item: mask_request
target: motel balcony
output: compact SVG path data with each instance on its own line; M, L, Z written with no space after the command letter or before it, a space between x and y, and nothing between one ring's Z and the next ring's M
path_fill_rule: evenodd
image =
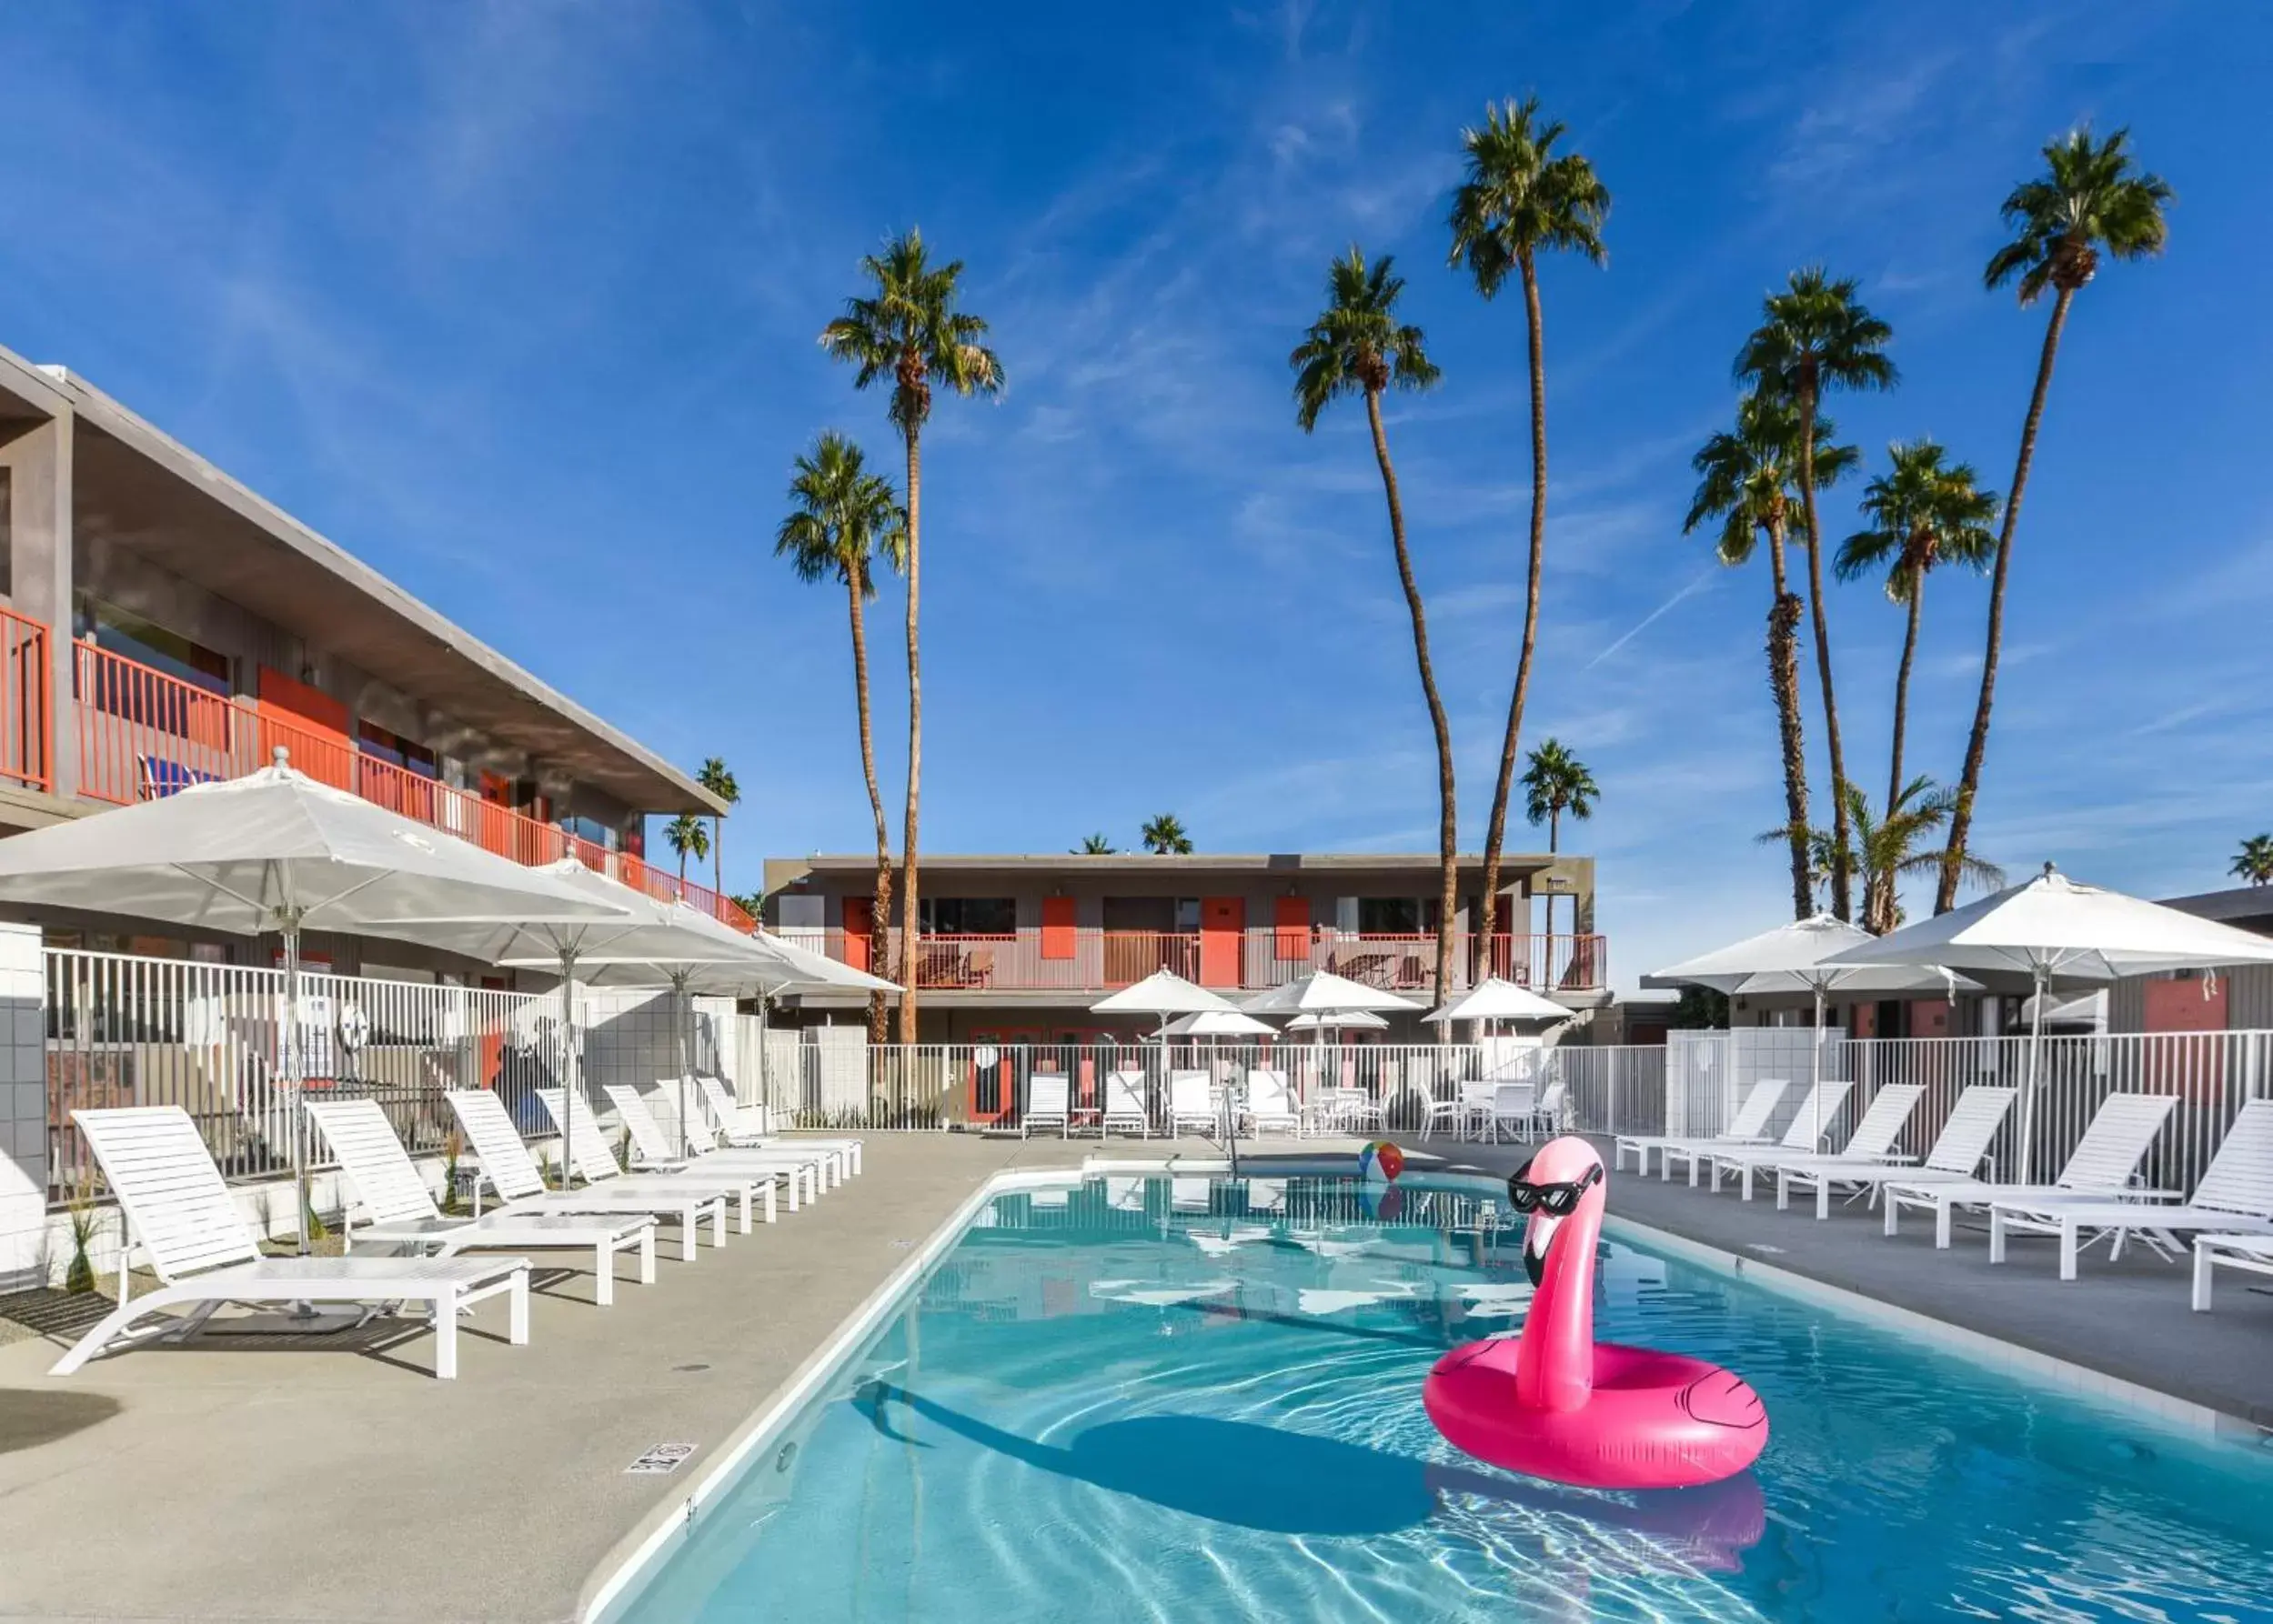
M226 696L82 640L71 646L73 693L60 713L49 690L51 627L13 610L0 607L0 783L51 795L57 750L73 752L80 799L121 805L167 795L190 785L239 776L269 763L281 747L295 768L396 813L519 863L538 866L568 856L659 900L684 900L741 931L756 927L744 909L715 891L652 867L632 853L608 849L523 812L370 754L345 734L316 729L251 697Z
M1268 927L1221 931L1161 932L1047 926L997 934L920 934L917 945L915 980L919 990L1020 993L1110 993L1164 968L1206 987L1235 991L1262 990L1325 969L1386 990L1425 996L1433 987L1435 936ZM1486 955L1480 935L1460 931L1454 935L1455 987L1494 975L1546 995L1596 992L1607 985L1606 939L1599 934L1495 934ZM898 978L900 934L786 929L783 936L820 947L837 960Z

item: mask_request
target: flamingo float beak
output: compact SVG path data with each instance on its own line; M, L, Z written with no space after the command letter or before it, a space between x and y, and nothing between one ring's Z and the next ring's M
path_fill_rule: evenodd
M1554 1235L1564 1220L1538 1213L1533 1217L1526 1228L1524 1248L1524 1259L1526 1272L1533 1286L1536 1288L1543 1284L1547 1257Z

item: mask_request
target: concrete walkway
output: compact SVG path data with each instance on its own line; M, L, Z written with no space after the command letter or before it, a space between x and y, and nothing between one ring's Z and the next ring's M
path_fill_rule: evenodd
M588 1258L537 1295L528 1347L503 1342L503 1307L485 1303L460 1340L460 1378L431 1381L431 1335L390 1330L359 1353L252 1336L126 1353L61 1381L45 1376L65 1340L59 1334L0 1348L0 1617L122 1619L551 1620L569 1618L593 1569L682 1479L623 1473L651 1444L690 1441L701 1451L724 1440L984 1179L1007 1168L1078 1165L1097 1141L867 1135L867 1172L804 1211L682 1265L666 1244L656 1287L641 1288L626 1264L612 1310L592 1307ZM1115 1144L1113 1154L1214 1154L1206 1145ZM538 1255L540 1271L569 1257Z
M2273 1292L2264 1277L2221 1270L2212 1313L2189 1310L2190 1269L2135 1245L2115 1264L2103 1245L2084 1256L2077 1282L2058 1281L2055 1238L2014 1236L2006 1264L1989 1263L1986 1215L1960 1215L1950 1250L1933 1248L1931 1214L1907 1213L1896 1238L1883 1236L1879 1211L1835 1204L1828 1220L1813 1218L1813 1193L1785 1213L1775 1210L1772 1183L1744 1203L1731 1182L1719 1194L1659 1179L1653 1158L1651 1176L1614 1173L1608 1198L1610 1214L2009 1342L2273 1429ZM1504 1177L1529 1158L1534 1147L1477 1145L1399 1135L1404 1144ZM1611 1144L1596 1140L1607 1166Z

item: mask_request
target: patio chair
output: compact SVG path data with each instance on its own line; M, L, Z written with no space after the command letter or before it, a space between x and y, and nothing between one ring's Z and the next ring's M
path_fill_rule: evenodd
M777 1144L836 1151L842 1158L845 1176L857 1178L863 1170L863 1140L851 1137L795 1135L792 1138L771 1130L765 1108L739 1108L720 1078L699 1074L695 1078L698 1093L717 1139L734 1148L766 1148ZM743 1126L754 1115L759 1119L753 1126Z
M1795 1158L1776 1162L1778 1209L1786 1209L1793 1191L1812 1187L1816 1192L1816 1218L1827 1220L1833 1187L1846 1188L1876 1202L1884 1181L1905 1177L1946 1175L1970 1179L1989 1153L1990 1147L2018 1092L2011 1087L1976 1085L1964 1089L1919 1168L1896 1165L1900 1158L1890 1157L1864 1159L1852 1156Z
M1870 1164L1885 1163L1894 1158L1894 1148L1925 1089L1920 1085L1887 1085L1880 1088L1835 1159ZM1734 1171L1741 1178L1744 1200L1752 1199L1752 1175L1755 1172L1802 1164L1815 1152L1805 1142L1797 1146L1784 1144L1771 1148L1731 1148L1713 1154L1715 1189L1724 1173ZM1813 1125L1806 1120L1807 1106L1804 1104L1792 1127L1805 1138ZM1823 1102L1826 1118L1837 1108L1828 1098Z
M1105 1105L1100 1119L1101 1136L1118 1128L1136 1131L1141 1138L1149 1138L1149 1115L1145 1102L1146 1087L1144 1074L1140 1070L1120 1069L1108 1072L1105 1081Z
M1790 1085L1785 1079L1763 1079L1757 1080L1730 1121L1726 1133L1715 1136L1624 1136L1614 1140L1614 1172L1622 1168L1624 1157L1630 1149L1637 1155L1637 1174L1646 1177L1649 1151L1674 1145L1765 1143L1765 1127Z
M2131 1180L2177 1102L2176 1096L2117 1091L2104 1098L2079 1142L2052 1186L2026 1186L1990 1183L1956 1175L1920 1175L1886 1179L1882 1185L1885 1235L1897 1235L1899 1213L1905 1206L1930 1208L1936 1214L1936 1248L1946 1249L1951 1245L1952 1216L1956 1208L1977 1209L2001 1198L2020 1200L2052 1196L2145 1198L2151 1195L2177 1195L2130 1188Z
M711 1223L714 1244L725 1244L725 1201L691 1188L665 1192L650 1187L550 1190L503 1103L492 1090L449 1090L444 1095L473 1149L482 1176L512 1211L600 1214L645 1214L678 1221L682 1260L695 1261L700 1224L707 1218Z
M1431 1099L1424 1108L1422 1136L1432 1137L1440 1124L1451 1124L1455 1138L1464 1139L1480 1131L1489 1119L1495 1084L1473 1078L1458 1082L1450 1099Z
M361 1230L343 1221L343 1246L350 1253L356 1241L413 1248L428 1256L451 1257L466 1250L592 1248L598 1306L613 1305L617 1254L636 1252L640 1283L656 1283L655 1220L649 1215L567 1215L497 1210L479 1218L448 1217L436 1206L427 1183L375 1099L308 1102L305 1108L340 1164L342 1174L367 1217Z
M628 1174L608 1145L596 1116L588 1107L574 1112L574 1128L565 1152L573 1175L583 1178L589 1186L639 1192L682 1189L700 1195L726 1199L738 1208L739 1233L752 1233L756 1208L761 1196L767 1223L778 1218L772 1175L724 1173L713 1175L687 1170ZM564 1128L568 1115L564 1089L539 1088L534 1091L558 1129Z
M162 757L137 755L136 759L139 779L139 798L146 801L167 797L191 787L222 781L220 775L197 770Z
M1220 1112L1210 1089L1208 1075L1202 1071L1177 1071L1171 1074L1169 1081L1169 1135L1174 1137L1193 1127L1204 1135L1212 1135L1220 1129Z
M627 1085L606 1085L602 1090L615 1108L629 1144L630 1166L640 1173L677 1174L691 1170L707 1177L754 1179L767 1195L767 1222L776 1221L773 1179L779 1178L787 1188L789 1211L799 1211L800 1188L807 1200L817 1199L822 1184L822 1161L818 1152L806 1155L764 1150L704 1148L689 1158L679 1153L676 1142L648 1099Z
M1300 1136L1303 1124L1290 1098L1287 1081L1282 1073L1267 1068L1252 1068L1247 1075L1246 1111L1251 1133L1259 1136L1272 1131Z
M75 1110L73 1118L119 1203L124 1228L117 1307L72 1346L50 1369L51 1376L69 1376L113 1344L185 1339L229 1302L383 1304L415 1301L430 1304L436 1338L435 1376L447 1380L457 1377L459 1310L501 1293L508 1298L509 1342L525 1345L528 1336L528 1261L521 1258L267 1258L187 1114L176 1106ZM129 1267L139 1248L162 1284L138 1298L127 1298ZM193 1304L186 1318L129 1337L133 1324L159 1309Z
M2212 1271L2215 1267L2226 1267L2273 1277L2273 1236L2259 1234L2216 1233L2197 1235L2193 1247L2193 1278L2191 1305L2194 1311L2206 1312L2212 1308Z
M1551 1137L1565 1131L1569 1110L1568 1084L1560 1077L1550 1078L1539 1093L1535 1111L1538 1129L1544 1135Z
M1031 1137L1035 1126L1057 1126L1062 1139L1070 1135L1069 1079L1061 1073L1035 1073L1029 1080L1028 1089L1029 1097L1021 1122L1021 1137Z
M2059 1279L2071 1282L2076 1277L2079 1249L2102 1238L2110 1239L2111 1258L2118 1258L2127 1237L2135 1231L2177 1255L2179 1232L2253 1232L2273 1236L2273 1099L2256 1099L2242 1106L2191 1197L2175 1207L2120 1198L2082 1200L2019 1195L1989 1202L1991 1263L2004 1262L2008 1236L2014 1232L2056 1234L2059 1240Z
M1384 1119L1383 1108L1362 1085L1345 1084L1322 1090L1318 1109L1320 1118L1331 1131L1344 1133L1366 1132L1380 1128ZM1350 1070L1345 1062L1345 1077Z
M1825 1079L1815 1084L1801 1100L1777 1146L1786 1154L1812 1154L1820 1148L1820 1133L1833 1125L1852 1083L1844 1080ZM1716 1155L1759 1148L1715 1140L1689 1145L1674 1144L1660 1146L1662 1178L1669 1182L1676 1161L1686 1161L1689 1171L1688 1183L1695 1188L1700 1170L1714 1168ZM1715 1172L1715 1189L1718 1188L1718 1171ZM1749 1199L1749 1180L1747 1175L1745 1195Z
M1486 1125L1491 1143L1499 1143L1504 1127L1508 1128L1514 1137L1528 1139L1536 1121L1537 1092L1534 1083L1524 1081L1494 1084Z

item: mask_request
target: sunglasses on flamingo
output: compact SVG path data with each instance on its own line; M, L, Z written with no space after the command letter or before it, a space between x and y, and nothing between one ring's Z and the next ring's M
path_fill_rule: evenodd
M1517 1213L1528 1214L1537 1210L1555 1218L1566 1217L1574 1210L1586 1189L1602 1181L1605 1174L1598 1161L1578 1180L1543 1184L1532 1183L1528 1177L1532 1164L1528 1162L1508 1179L1509 1202Z

